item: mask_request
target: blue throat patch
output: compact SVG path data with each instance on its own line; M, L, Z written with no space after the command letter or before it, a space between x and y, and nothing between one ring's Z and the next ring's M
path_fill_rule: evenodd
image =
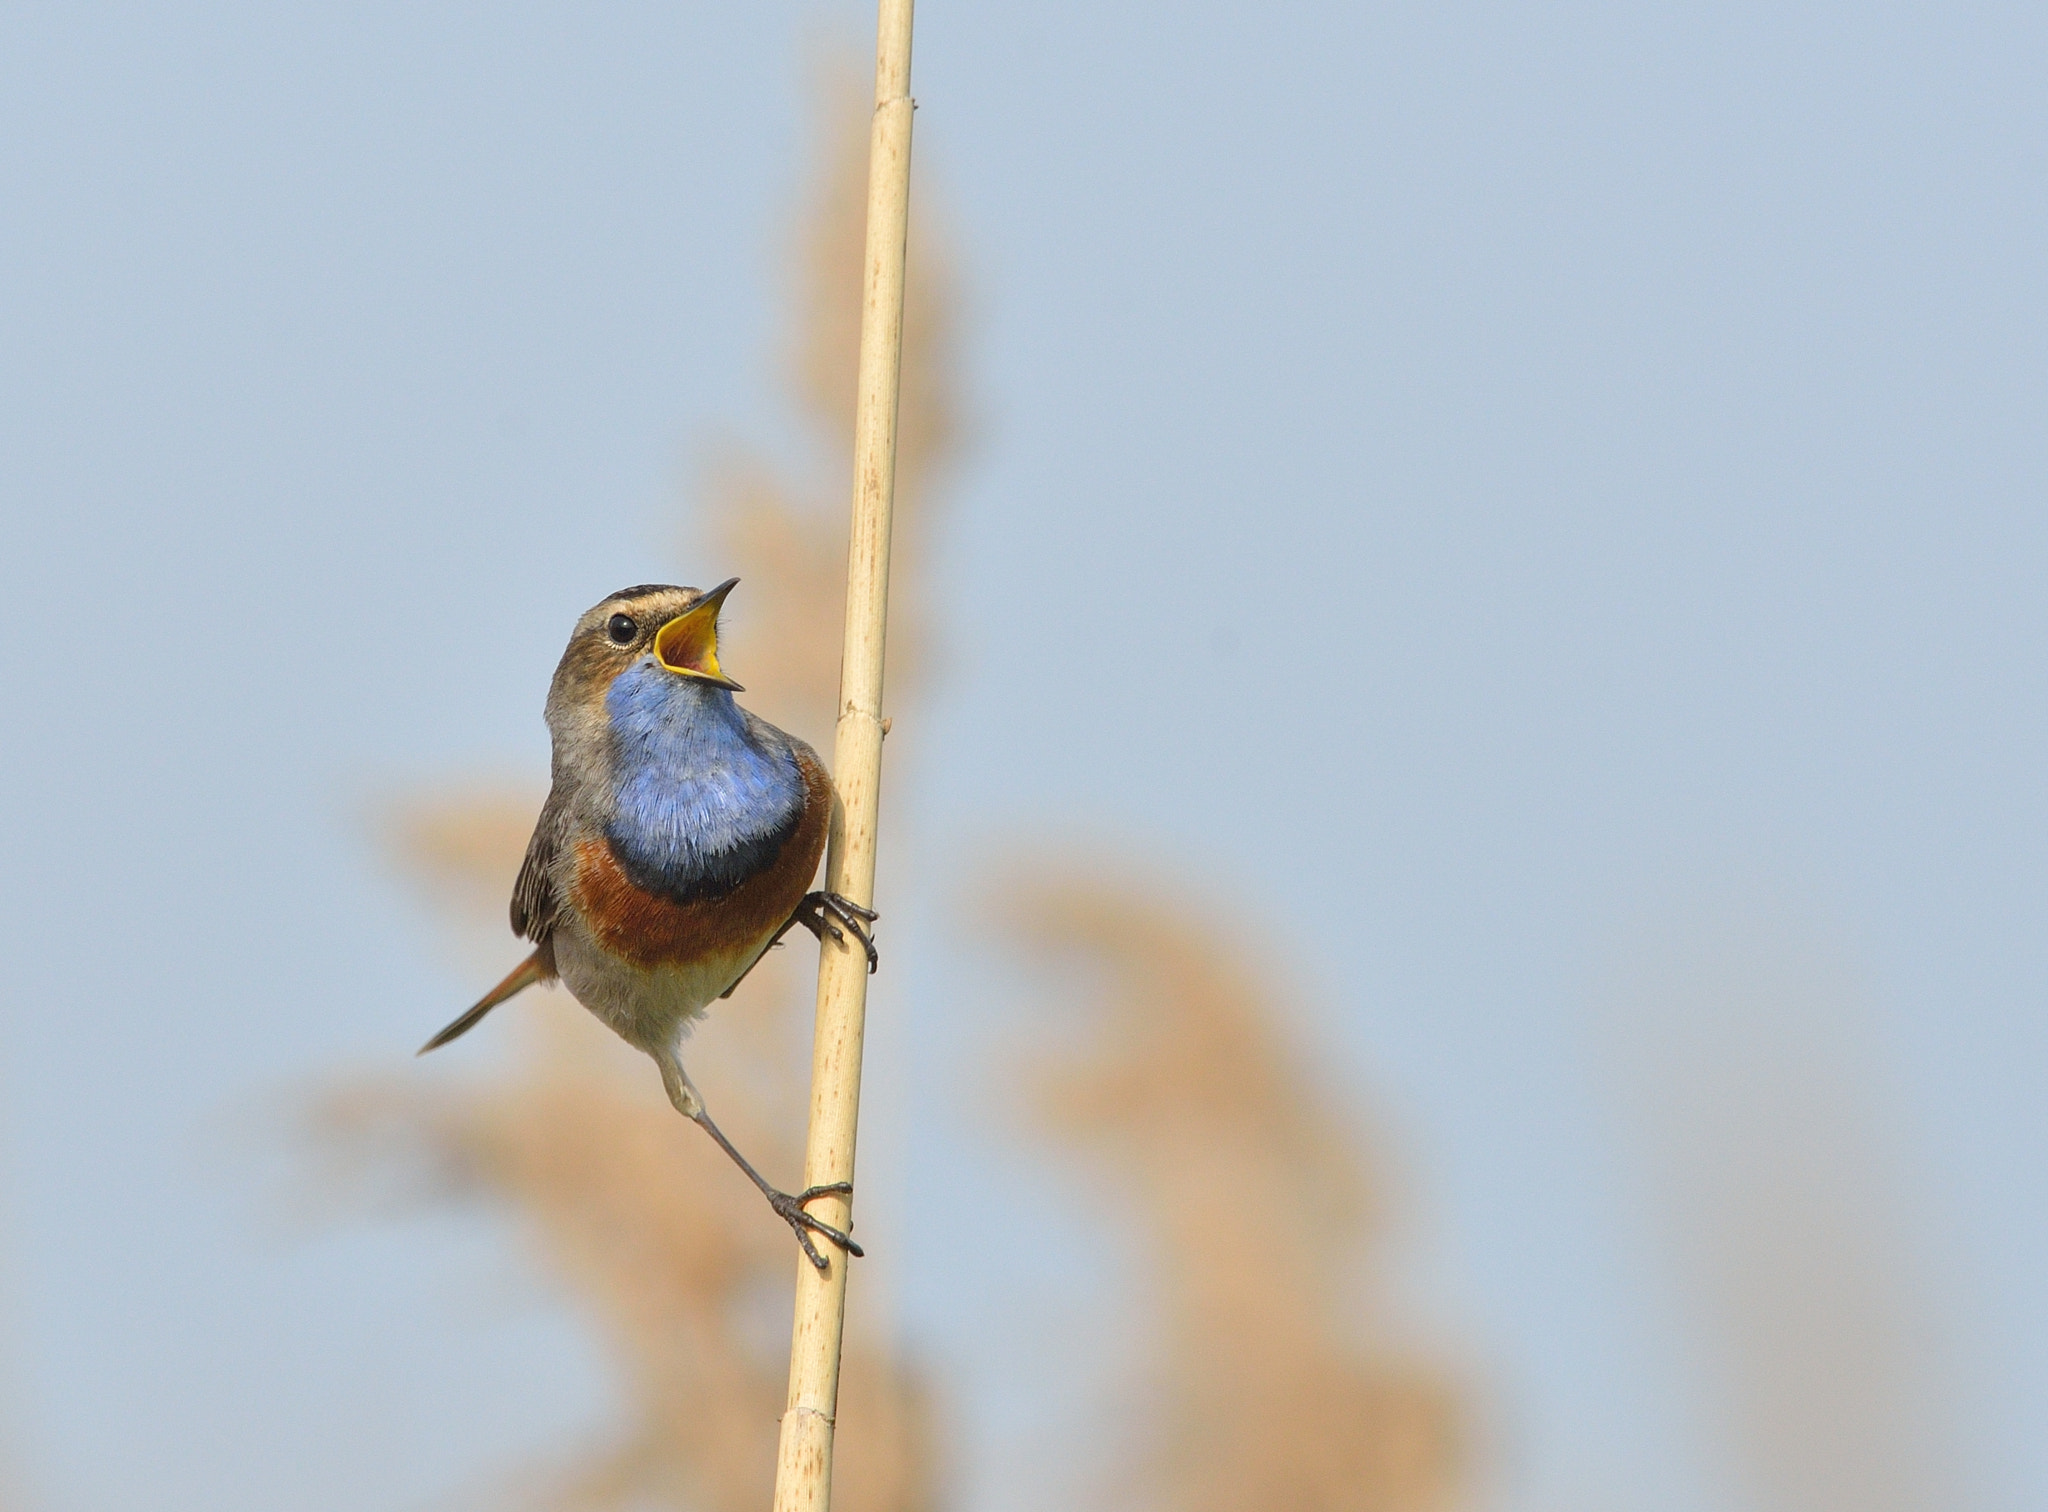
M645 657L614 679L606 699L614 741L613 770L617 793L616 813L606 832L624 872L636 886L686 903L724 896L769 866L800 822L808 790L791 754L756 743L728 689L668 672Z

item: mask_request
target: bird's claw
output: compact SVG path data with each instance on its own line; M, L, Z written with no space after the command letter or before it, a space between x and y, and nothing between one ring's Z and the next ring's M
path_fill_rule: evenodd
M879 955L866 926L880 918L878 913L855 903L836 892L822 891L807 895L804 901L807 910L800 916L805 925L821 938L828 932L835 942L844 945L848 931L859 941L866 955L869 975L878 968Z
M809 1237L811 1230L824 1236L852 1256L864 1256L863 1248L846 1233L827 1224L808 1213L802 1205L817 1197L830 1194L851 1195L851 1182L837 1182L808 1188L797 1194L775 1192L769 1195L770 1206L789 1224L806 1256L820 1272L829 1271L829 1263Z

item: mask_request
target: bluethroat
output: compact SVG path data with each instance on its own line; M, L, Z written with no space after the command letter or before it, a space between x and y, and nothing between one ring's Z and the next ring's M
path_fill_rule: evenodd
M580 617L554 676L545 708L553 744L552 783L514 887L510 908L512 931L536 947L504 980L423 1046L422 1055L466 1033L496 1006L535 983L558 980L600 1020L655 1061L673 1106L705 1130L761 1191L820 1271L829 1265L810 1237L814 1231L855 1256L863 1252L850 1236L809 1215L804 1205L819 1194L852 1191L846 1182L786 1194L766 1181L716 1126L679 1058L681 1040L713 1001L727 997L765 953L798 924L817 936L858 940L873 971L877 958L868 927L877 915L834 893L809 890L825 846L834 794L831 779L811 747L738 706L717 657L717 620L733 578L707 592L669 585L638 585L612 595Z

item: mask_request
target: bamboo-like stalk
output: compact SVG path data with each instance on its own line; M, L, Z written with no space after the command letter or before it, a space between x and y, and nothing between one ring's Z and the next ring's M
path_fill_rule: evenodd
M883 726L881 709L901 358L913 102L909 95L913 0L879 0L875 109L872 126L854 453L854 481L841 684L833 769L838 794L826 864L827 887L862 906L872 903ZM780 1429L774 1512L828 1512L848 1258L829 1247L827 1271L799 1258L787 1405ZM853 1180L867 985L865 954L849 942L821 949L805 1185L815 1186ZM829 1194L811 1205L823 1220L843 1228L851 1223L851 1199Z

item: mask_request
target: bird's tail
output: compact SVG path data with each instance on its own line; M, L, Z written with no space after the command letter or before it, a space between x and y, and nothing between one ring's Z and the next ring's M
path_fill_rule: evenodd
M431 1038L416 1054L423 1055L459 1037L475 1026L492 1009L528 987L553 978L555 972L544 944L537 949L502 981L473 1006Z

